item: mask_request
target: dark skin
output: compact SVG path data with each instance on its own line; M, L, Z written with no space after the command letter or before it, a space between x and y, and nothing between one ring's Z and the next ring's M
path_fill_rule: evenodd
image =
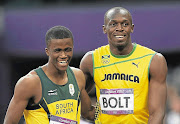
M157 53L153 58L150 65L150 72L149 92L148 104L149 110L149 117L148 124L162 124L165 115L166 99L167 95L166 80L167 72L168 70L166 61L163 55L159 53ZM129 54L132 50L133 48L133 44L131 41L131 33L133 33L134 28L134 24L132 24L132 18L129 12L123 9L117 10L114 8L106 14L104 23L103 28L103 32L108 35L107 36L110 47L111 52L116 55L125 55ZM84 72L86 80L87 90L89 93L90 91L94 85L93 80L93 68L92 51L89 52L83 57L80 64L80 69Z
M42 89L40 79L36 72L32 71L20 79L17 83L15 87L13 98L12 98L10 103L5 117L4 124L18 124L19 121L23 114L24 109L25 109L28 104L33 106L39 102L42 96ZM72 38L67 38L63 39L52 39L49 46L45 49L46 53L49 58L49 62L41 67L50 80L59 85L63 85L67 83L68 81L66 70L69 64L73 54L73 42ZM95 112L94 107L91 106L91 102L89 97L85 89L85 78L83 72L79 69L72 67L71 68L75 75L81 94L81 115L85 118L89 119L90 120L94 120L94 114Z

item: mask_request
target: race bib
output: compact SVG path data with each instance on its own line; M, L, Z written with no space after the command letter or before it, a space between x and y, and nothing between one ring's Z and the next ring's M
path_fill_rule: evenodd
M105 114L112 114L110 115L117 114L133 114L134 110L134 90L132 89L100 89L100 95L99 99L102 113Z
M77 121L72 120L65 118L60 117L52 115L50 118L50 123L48 124L77 124Z

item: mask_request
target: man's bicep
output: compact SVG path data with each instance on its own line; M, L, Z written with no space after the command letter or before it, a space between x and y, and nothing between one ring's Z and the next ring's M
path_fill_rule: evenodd
M81 113L82 117L87 118L89 120L94 120L95 110L93 106L92 105L91 100L85 89L82 89L81 94Z
M23 114L23 112L27 104L27 101L21 100L16 100L16 99L13 95L13 98L12 98L7 111L5 121L5 122L9 123L7 122L13 122L18 123Z
M87 53L86 53L82 59L80 63L80 68L83 72L85 76L86 82L86 91L89 93L92 89L94 87L93 74L93 62L92 55L92 51Z
M165 59L162 55L158 53L158 54L154 56L150 65L150 78L151 76L150 81L150 83L155 81L156 82L155 85L158 84L165 84L167 75L168 68L167 70L167 64Z
M89 76L86 80L86 84L85 88L88 94L89 93L90 93L94 87L94 83L95 84L92 76Z
M28 103L28 101L31 95L30 94L28 90L28 87L24 87L27 86L22 83L24 82L18 82L18 83L15 88L13 97L12 98L9 105L5 118L5 124L8 123L13 123L11 122L18 123L23 114L23 112L26 107Z
M160 112L161 110L164 114L164 112L166 101L167 92L166 85L167 68L167 64L165 59L161 54L156 54L152 60L150 67L150 75L151 75L149 87L149 100L148 102L149 106L149 110L150 114L154 113L158 111Z

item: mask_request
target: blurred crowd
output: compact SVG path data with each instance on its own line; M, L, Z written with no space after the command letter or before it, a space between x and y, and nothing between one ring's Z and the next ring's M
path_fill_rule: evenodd
M169 71L167 79L168 89L168 96L167 109L166 120L167 124L180 124L180 66L177 67L173 69L170 68Z

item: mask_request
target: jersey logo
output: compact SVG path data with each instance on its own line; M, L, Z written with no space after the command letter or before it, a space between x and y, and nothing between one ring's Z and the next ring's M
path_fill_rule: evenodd
M74 86L73 84L69 84L69 94L70 92L71 96L74 96L75 91Z
M139 83L140 81L138 76L130 74L129 76L129 74L119 73L111 73L113 74L109 73L108 74L104 74L104 78L100 81L102 82L108 80L123 80L132 82Z
M138 68L138 64L140 63L139 61L137 64L133 62L131 63L134 65Z
M101 62L104 64L108 64L110 61L110 55L103 55L101 59L103 60Z
M57 89L53 90L49 90L48 92L48 95L57 95Z

